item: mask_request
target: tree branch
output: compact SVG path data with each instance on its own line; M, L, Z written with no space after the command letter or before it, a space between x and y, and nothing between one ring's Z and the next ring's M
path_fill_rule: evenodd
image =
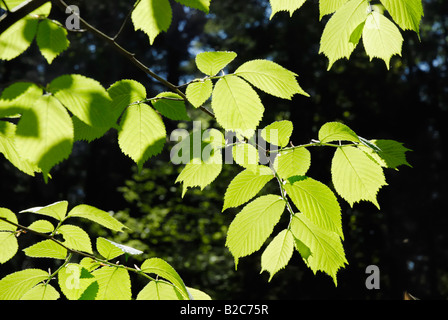
M118 52L129 60L137 67L144 72L161 83L174 92L180 95L185 102L188 102L186 95L175 85L163 78L158 75L136 58L134 53L128 51L115 41L115 37L113 38L105 34L93 26L81 17L80 17L78 13L72 11L72 14L76 15L79 20L87 30L91 32L98 37L104 40L115 48ZM60 7L65 11L69 6L62 0L53 0L51 1ZM215 118L215 116L211 111L204 107L200 105L199 109L206 113L213 118Z
M5 12L0 18L0 35L4 32L15 23L26 16L46 3L51 0L27 0L22 3L18 6L14 8L10 11Z

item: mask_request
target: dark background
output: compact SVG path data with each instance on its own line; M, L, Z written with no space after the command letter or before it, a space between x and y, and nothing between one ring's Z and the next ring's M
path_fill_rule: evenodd
M247 60L268 58L299 74L299 83L312 97L296 96L291 102L259 94L267 110L261 126L279 119L290 119L294 124L293 143L306 143L317 136L318 128L327 121L343 121L362 137L397 140L413 151L408 153L408 162L413 166L386 171L387 186L382 188L378 195L381 211L370 203L358 203L352 208L341 199L345 251L349 265L338 273L338 288L334 286L332 279L321 273L314 275L295 253L287 268L281 271L268 283L268 273L259 274L261 251L241 260L236 271L230 254L224 245L226 230L237 210L221 212L225 188L240 169L226 165L217 180L202 192L194 189L181 198L181 186L173 183L182 167L170 164L168 147L163 155L150 159L141 173L137 173L135 164L120 151L115 130L93 143L77 142L70 158L52 170L53 179L46 185L40 176L33 178L21 173L0 156L0 205L16 212L34 206L41 206L65 199L73 206L83 202L111 212L133 230L128 234L115 235L89 225L91 235L107 236L145 251L145 255L135 260L156 256L166 259L181 274L188 286L197 287L217 299L401 299L405 290L422 299L446 299L448 295L448 251L446 201L448 194L446 160L448 80L448 3L443 0L424 0L425 15L421 25L421 39L413 32L405 31L402 57L392 57L390 71L381 60L369 61L360 43L349 61L340 59L328 72L326 57L318 54L319 40L327 18L319 21L318 0L310 0L290 18L288 13L279 13L271 20L268 0L228 1L212 0L209 16L196 10L187 10L173 2L173 22L168 32L159 36L152 48L143 32L135 32L130 22L117 40L154 71L175 84L181 84L197 76L193 62L195 54L201 50L232 50L239 55L229 68L234 69ZM117 80L132 78L144 84L150 97L165 89L128 62L109 46L89 33L70 33L71 47L49 66L40 54L35 43L21 56L9 62L0 61L0 90L21 79L45 84L61 74L80 73L99 80L106 88ZM109 35L115 35L134 1L91 1L71 1L78 6L85 19ZM330 166L332 150L312 149L312 164L309 175L331 186ZM54 262L28 258L20 251L14 259L0 267L0 276L27 267L54 267ZM365 268L372 264L378 265L381 273L380 290L367 290ZM210 118L190 109L190 116L216 126ZM64 23L67 16L54 7L51 17ZM21 248L36 240L28 235L20 237ZM19 213L19 222L26 225L34 217ZM168 134L177 127L178 123L166 121ZM144 284L137 281L135 291Z

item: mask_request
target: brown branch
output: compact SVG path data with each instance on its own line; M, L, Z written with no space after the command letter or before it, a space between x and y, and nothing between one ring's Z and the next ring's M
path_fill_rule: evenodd
M5 12L0 18L0 35L4 32L15 23L26 16L46 3L51 0L27 0L22 3L18 6L14 8L10 11Z

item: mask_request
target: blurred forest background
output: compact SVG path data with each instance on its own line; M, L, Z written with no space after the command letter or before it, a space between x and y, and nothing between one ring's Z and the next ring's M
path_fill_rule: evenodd
M415 33L406 31L402 57L393 57L389 71L381 60L368 61L360 44L350 60L340 60L327 72L327 58L318 54L320 36L328 18L319 21L318 0L309 0L291 17L286 13L279 13L271 20L268 0L211 0L210 15L183 7L173 1L173 22L168 32L160 35L151 47L143 32L135 32L130 22L117 40L154 71L175 84L182 84L198 76L194 64L194 54L204 50L231 50L239 54L230 68L252 59L270 59L299 74L299 83L312 97L297 96L290 101L261 96L267 110L261 127L275 120L288 119L294 123L293 144L306 143L317 136L317 129L327 121L342 121L365 138L395 139L414 151L408 153L408 162L413 166L386 171L387 186L379 192L380 211L370 203L357 204L352 208L341 199L345 252L350 265L338 272L338 288L324 273L312 274L296 252L287 268L277 273L269 283L267 273L260 274L260 252L240 260L237 272L231 255L225 247L226 230L238 210L221 212L226 185L242 169L227 164L217 180L203 191L194 188L181 198L181 185L173 183L182 167L169 163L169 145L161 156L149 160L141 173L137 173L136 165L120 151L115 130L93 143L77 142L70 158L51 171L53 179L46 184L40 176L33 178L19 172L0 155L0 205L16 212L34 206L43 206L61 200L68 200L71 207L84 202L110 212L133 231L126 234L112 234L89 225L91 235L101 235L144 251L144 255L131 259L130 266L154 255L167 260L180 274L188 286L200 288L216 299L401 299L405 290L422 299L448 299L448 217L446 203L448 196L447 144L448 126L448 2L444 0L424 0L425 15L421 25L421 41ZM23 55L9 62L0 61L0 91L17 80L46 84L61 74L79 73L98 80L106 88L117 80L129 78L142 82L151 96L165 89L142 73L105 43L87 32L69 33L70 48L48 66L34 43ZM133 0L99 1L70 1L79 7L81 16L107 34L113 36L134 4ZM331 186L330 168L332 149L317 148L312 150L311 176ZM27 258L22 251L12 261L0 266L0 277L16 270L35 266L54 269L54 262ZM367 290L365 268L372 264L378 265L381 273L380 290ZM192 120L203 120L203 127L217 125L205 115L190 109ZM168 133L179 126L189 128L191 124L165 121ZM50 17L63 22L68 16L54 7ZM27 226L34 217L29 214L18 214L19 222ZM32 235L23 235L20 242L22 249L30 244Z

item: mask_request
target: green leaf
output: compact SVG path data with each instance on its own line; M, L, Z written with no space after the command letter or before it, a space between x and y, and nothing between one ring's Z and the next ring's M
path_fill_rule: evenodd
M288 263L292 256L294 248L294 238L290 230L286 229L282 231L272 240L263 253L261 259L262 272L265 270L269 272L270 276L269 281L271 280L275 273L284 268Z
M232 155L235 162L245 168L252 170L257 170L259 161L259 154L257 149L253 145L246 143L240 143L233 146L232 151Z
M79 227L72 225L63 225L58 228L58 232L63 235L65 241L62 243L66 246L71 249L82 251L93 254L92 247L89 235L85 231Z
M318 132L318 136L321 143L327 143L337 141L343 141L360 142L358 135L351 129L347 125L337 122L328 122L323 125Z
M334 62L342 58L349 58L356 46L357 45L349 41L353 32L360 24L366 20L369 4L367 0L350 0L335 12L326 25L322 34L319 53L323 53L329 60L328 70L330 69Z
M277 97L290 100L295 94L301 94L307 96L309 96L299 85L296 79L297 75L274 62L267 60L251 60L240 66L235 72L235 74L242 77L256 87L269 94Z
M23 250L28 257L42 258L65 259L67 255L67 251L65 248L51 240L47 239L49 240L44 240L33 245Z
M67 37L67 30L57 23L49 19L45 19L40 21L37 31L36 40L38 46L42 54L50 65L52 62L59 54L67 49L70 43Z
M212 300L210 296L206 293L200 290L194 288L188 287L187 286L188 292L189 292L192 297L193 295L194 300Z
M209 79L205 79L205 80L193 82L188 85L186 89L186 95L189 102L196 108L202 106L208 99L211 96L213 88L213 82Z
M97 249L100 254L107 260L110 260L115 258L125 253L127 254L134 255L138 255L144 253L141 251L125 245L120 244L104 238L100 237L98 238L97 239Z
M0 300L18 300L36 285L40 282L46 280L49 276L48 272L38 269L25 269L13 273L6 276L0 280Z
M349 0L320 0L319 3L320 18L321 20L324 15L330 14L336 11L337 10Z
M71 153L74 139L73 126L71 119L67 111L55 97L48 95L42 97L36 101L34 107L26 111L21 118L17 127L15 141L21 156L31 162L36 164L41 168L45 178L53 166L68 158Z
M53 93L58 100L78 118L82 121L91 126L104 127L111 127L114 123L116 119L112 107L112 101L107 92L98 81L78 74L62 75L54 80L49 84L49 91Z
M422 0L381 0L381 2L392 17L393 19L402 29L407 30L407 29L412 30L419 34L419 27L421 19L424 14L423 9Z
M72 118L73 125L74 129L74 140L77 141L84 141L91 142L97 139L102 137L106 132L110 130L110 127L101 127L93 126L89 125L82 121L80 119L73 115Z
M279 146L283 148L289 143L290 139L293 129L293 125L291 121L287 120L283 120L281 121L276 121L268 125L261 131L261 135L263 139L267 141L268 143L273 144Z
M275 14L282 11L287 11L288 13L289 11L291 18L293 13L297 10L304 4L306 0L270 0L270 3L272 11L270 17L271 20Z
M55 300L59 299L60 295L58 291L52 286L49 284L44 284L42 283L37 285L30 290L21 297L21 300Z
M118 141L120 148L124 154L128 155L137 165L140 171L142 169L143 165L149 158L158 154L161 152L164 146L166 138L166 130L163 122L159 115L148 105L142 103L128 107L124 113L120 125L118 135Z
M392 140L371 140L370 143L372 143L375 148L368 146L365 147L361 146L361 149L371 156L372 156L374 160L378 162L382 167L395 169L402 165L406 165L412 167L406 160L406 152L411 150L405 147L404 147L402 143Z
M193 8L198 9L206 13L209 13L210 1L212 0L174 0L177 2L183 5Z
M19 153L16 144L16 127L13 123L4 121L0 121L0 151L16 168L25 173L29 175L34 176L36 172L40 172L41 170L37 165L22 157Z
M14 257L18 250L18 242L16 236L13 232L6 232L2 231L1 233L0 231L0 264L4 263L8 261L12 258ZM1 221L0 221L1 224L3 222Z
M25 111L29 109L35 104L36 100L42 96L43 92L42 88L33 83L27 82L16 82L4 89L0 98L0 117L5 117L16 116L17 114L21 114Z
M285 201L280 197L276 195L265 195L254 200L245 206L236 216L229 227L227 236L226 245L229 249L234 257L236 266L239 258L249 255L260 249L263 244L272 232L274 227L278 222L285 208Z
M145 100L147 95L145 87L140 83L134 80L124 79L113 83L107 90L109 95L112 100L112 109L114 114L117 119L128 106L133 103Z
M110 260L115 258L125 253L110 241L104 238L100 237L98 238L97 239L96 246L97 250L101 256L103 256L106 260Z
M348 263L346 259L344 251L340 237L336 233L320 228L315 225L302 214L297 213L292 217L291 224L291 230L295 238L299 239L304 244L308 247L312 254L304 261L312 271L316 274L317 271L323 271L332 277L335 284L337 287L337 279L336 275L339 269L343 267Z
M199 70L205 74L210 76L214 76L228 65L232 61L236 58L237 54L235 52L225 51L217 51L215 52L202 52L196 55L195 61L197 66Z
M23 210L19 213L23 213L25 212L39 214L49 216L61 221L65 218L67 211L68 205L68 201L59 201L52 204L42 207L35 207L24 210Z
M274 161L274 168L279 176L279 177L283 179L287 179L293 176L300 176L305 175L309 168L311 163L311 154L307 149L303 147L299 147L285 151L279 152Z
M129 300L132 298L130 277L127 270L119 267L112 267L106 266L92 272L99 286L99 290L96 297L96 300Z
M31 44L37 32L38 20L30 17L26 17L21 19L15 23L0 35L0 60L5 60L9 61L17 57L23 53Z
M99 288L97 283L93 275L89 271L79 264L69 263L58 272L58 283L61 290L68 300L80 300L82 296L86 297L88 293L92 301L95 298Z
M264 113L264 108L258 95L247 82L233 75L229 75L222 78L217 82L214 88L212 98L212 108L219 124L225 129L231 131L244 130L254 130L258 125Z
M119 232L126 228L122 223L117 220L108 213L104 211L88 205L83 204L75 207L68 213L67 217L79 217L87 219L97 223L105 227L114 231L118 231Z
M164 116L172 120L191 120L187 113L185 103L181 97L177 94L169 92L162 92L155 97L157 98L161 98L156 100L152 103L153 107L157 110ZM177 100L169 100L172 99L179 99Z
M333 184L337 193L351 205L362 200L370 201L379 208L376 196L381 187L387 185L382 168L371 158L358 148L347 146L337 148L333 158L331 168Z
M292 183L287 183L284 187L287 193L299 211L314 223L318 227L334 232L343 238L343 235L341 219L341 210L335 195L325 184L308 177L302 177L304 178Z
M190 296L186 287L183 281L179 275L172 266L165 261L159 258L151 258L144 261L141 266L141 271L151 274L155 274L171 282L176 288L185 298L189 299Z
M186 192L189 187L194 187L198 186L202 190L208 185L213 182L216 178L221 172L222 168L222 160L220 151L215 151L209 158L205 160L201 159L194 159L187 163L177 178L175 182L176 183L180 182L183 183L183 187L182 198Z
M38 232L45 233L53 232L54 231L54 227L52 223L47 220L36 220L38 221L34 221L28 228Z
M236 207L245 203L251 199L258 194L263 187L274 177L273 173L268 167L260 166L259 165L258 170L249 170L247 169L241 172L231 181L226 190L224 197L224 203L222 211L226 210L227 208Z
M156 37L162 32L167 31L171 23L172 17L172 11L171 6L169 0L141 0L134 9L131 16L134 27L136 31L141 30L147 34L151 45L153 44Z
M150 281L138 294L135 300L183 300L185 299L176 287L169 283L162 281Z
M16 224L18 224L18 221L16 215L9 209L0 207L0 218L4 218L7 220ZM9 231L13 232L17 230L17 227L7 222L0 219L0 231Z
M373 10L367 17L363 31L363 43L367 54L371 60L375 57L384 60L388 69L389 69L389 63L392 56L396 54L401 55L403 38L399 30L393 22L392 22L383 15Z

